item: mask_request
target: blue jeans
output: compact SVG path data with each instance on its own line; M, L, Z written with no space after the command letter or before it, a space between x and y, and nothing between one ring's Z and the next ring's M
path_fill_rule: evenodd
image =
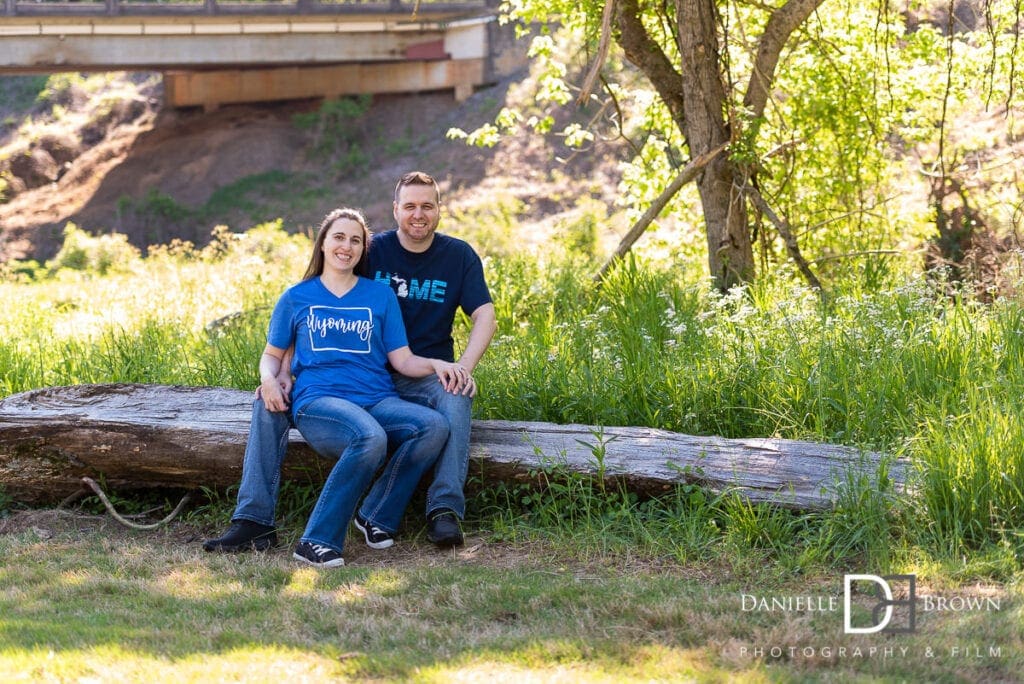
M446 418L449 426L449 438L435 465L433 479L427 493L426 512L428 516L439 509L450 509L461 519L465 512L464 484L467 476L473 397L452 394L444 390L436 376L421 378L411 378L392 372L392 379L401 399L431 408Z
M308 443L322 456L338 459L328 477L301 539L342 551L348 524L360 498L373 481L373 486L364 501L360 514L372 524L390 532L395 532L410 498L423 474L433 465L448 436L447 422L439 413L397 398L388 398L365 410L346 400L338 398L320 398L310 402L294 415L294 423ZM289 421L287 414L268 412L260 399L255 401L253 411L252 426L243 464L243 476L234 520L245 519L272 526L280 482L280 467L286 452ZM389 446L394 452L381 476L374 481L374 475L387 458Z
M246 520L273 527L280 486L282 464L287 451L289 430L292 426L290 412L272 412L266 409L262 398L257 398L253 404L251 423L243 460L242 475L235 512L232 516L232 521Z
M436 463L433 479L428 491L426 510L428 514L442 508L449 508L462 518L465 511L464 485L468 467L472 398L445 392L435 376L417 379L391 374L401 399L434 409L448 420L449 437ZM280 486L281 469L287 450L289 430L292 426L288 413L269 412L260 398L253 405L251 428L245 454L237 505L231 520L247 520L273 527ZM407 500L394 513L399 517L407 504ZM383 529L378 519L368 518Z

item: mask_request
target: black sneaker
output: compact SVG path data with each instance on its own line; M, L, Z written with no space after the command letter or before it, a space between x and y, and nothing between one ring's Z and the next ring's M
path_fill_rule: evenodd
M273 527L246 520L239 520L233 522L228 531L221 537L204 541L203 548L208 552L224 552L263 551L277 544L277 536Z
M429 541L442 548L453 547L463 544L464 540L459 520L455 513L448 509L440 509L428 515L428 526L427 537Z
M384 530L371 524L357 514L354 519L354 525L364 535L367 545L371 548L379 550L391 547L394 543L394 539L392 535Z
M339 567L344 565L344 560L342 554L328 547L310 542L306 541L300 541L293 554L293 558L313 566L330 568Z

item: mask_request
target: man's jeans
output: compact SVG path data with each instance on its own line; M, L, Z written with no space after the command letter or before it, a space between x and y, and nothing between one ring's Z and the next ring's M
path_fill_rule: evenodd
M390 532L395 532L410 498L423 474L433 465L448 436L447 421L437 412L397 398L388 398L365 410L346 400L338 398L320 398L307 403L294 417L295 424L309 444L322 456L338 459L329 475L301 539L342 551L347 527L360 498L387 457L388 447L395 450L383 473L374 483L361 508L361 515L372 524ZM286 451L289 422L287 414L268 412L260 398L254 402L251 430L243 464L243 475L238 504L233 520L244 519L272 526L280 482L281 465Z
M392 372L392 379L401 398L434 409L447 419L449 428L449 438L436 463L432 482L427 493L426 512L428 516L439 509L450 509L461 519L465 512L464 486L467 475L473 398L466 396L452 394L444 390L437 377L411 378Z
M436 462L433 480L428 491L426 509L427 515L441 508L452 509L461 519L465 511L464 485L468 469L472 398L446 392L435 375L413 380L394 372L392 378L401 399L434 409L448 420L449 438ZM286 453L291 424L288 412L269 412L260 398L254 402L249 441L246 449L237 506L231 520L248 520L273 527L280 486L281 469ZM387 501L381 508L390 508L395 516L401 516L408 502ZM384 528L377 519L371 521Z

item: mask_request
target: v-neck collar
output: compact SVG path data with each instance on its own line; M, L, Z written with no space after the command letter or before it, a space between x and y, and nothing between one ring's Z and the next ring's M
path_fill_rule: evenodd
M354 284L345 292L340 295L335 294L324 282L321 276L317 276L316 280L321 288L331 297L340 301L353 292L359 287L362 280L358 275Z

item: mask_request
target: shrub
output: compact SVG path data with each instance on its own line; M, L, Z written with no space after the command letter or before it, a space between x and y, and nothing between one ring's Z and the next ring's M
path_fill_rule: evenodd
M55 258L47 262L47 267L51 274L63 269L82 271L90 271L103 276L110 271L129 270L130 265L140 258L140 251L129 243L125 235L115 233L93 236L80 229L73 223L69 222L64 229L64 241Z

